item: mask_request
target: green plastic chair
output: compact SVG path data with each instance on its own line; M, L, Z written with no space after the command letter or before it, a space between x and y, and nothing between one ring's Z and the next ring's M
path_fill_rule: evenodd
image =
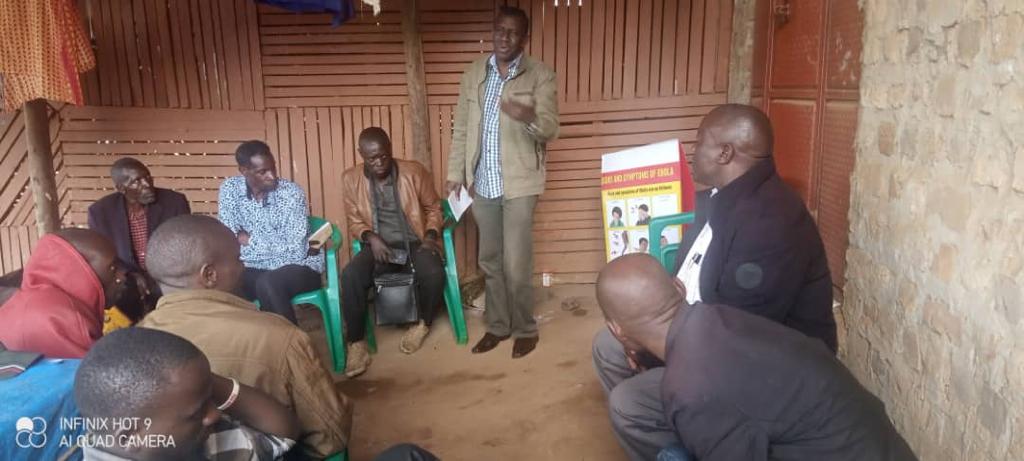
M341 305L340 300L340 282L337 261L337 251L342 241L342 234L336 225L332 224L331 245L326 248L326 271L327 285L321 288L294 296L291 301L292 305L309 304L317 306L321 312L329 349L331 353L334 372L343 372L346 364L345 345L342 333ZM311 215L308 220L311 233L327 222L325 219ZM260 307L259 300L253 300L255 306Z
M662 248L660 241L663 230L670 225L687 225L693 223L696 215L692 212L686 212L652 218L649 224L649 234L648 238L650 254L656 257L666 270L670 271L673 269L675 258L679 245L678 243L669 244Z
M468 334L464 314L457 268L453 233L458 224L451 211L448 202L443 200L443 212L446 225L443 232L446 272L446 283L444 295L450 320L457 344L464 345L468 343Z
M311 304L317 306L322 314L325 333L332 358L334 372L340 372L344 371L346 359L345 354L345 344L342 332L342 327L340 293L340 281L337 260L337 251L343 240L342 234L336 225L332 224L332 232L330 245L326 250L326 259L325 263L327 283L325 287L294 296L291 301L293 305L304 304ZM320 217L310 216L308 220L310 234L329 221Z
M443 201L443 212L446 225L443 231L443 236L445 255L446 282L444 292L445 301L454 336L457 344L464 345L468 343L468 333L464 316L455 254L455 248L453 236L453 230L459 224L454 218L447 201ZM373 325L368 315L367 328L367 337L371 351L376 352L376 345L373 333ZM353 254L357 254L361 249L361 243L357 240L353 240L352 244Z

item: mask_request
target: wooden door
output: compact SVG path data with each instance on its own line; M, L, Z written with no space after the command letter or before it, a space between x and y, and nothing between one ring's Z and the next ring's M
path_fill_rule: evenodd
M854 162L853 147L859 99L861 40L863 17L856 0L757 0L752 80L752 103L765 109L772 121L775 131L775 158L779 173L803 198L817 221L826 248L834 285L839 293L844 283L845 255L848 243L849 182Z

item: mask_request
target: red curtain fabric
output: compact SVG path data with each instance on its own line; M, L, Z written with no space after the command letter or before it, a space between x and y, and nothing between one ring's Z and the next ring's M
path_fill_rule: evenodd
M3 78L3 110L8 111L18 109L24 102L39 98L72 103L78 105L83 104L83 94L78 75L95 67L95 56L73 0L15 0L0 2L0 72Z

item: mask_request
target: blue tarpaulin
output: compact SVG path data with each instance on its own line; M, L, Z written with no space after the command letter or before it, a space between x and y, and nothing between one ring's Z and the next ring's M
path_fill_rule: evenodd
M355 13L353 0L258 0L259 2L279 7L291 11L299 13L329 13L334 16L333 25L337 26L353 17Z
M78 436L84 435L84 427L74 425L79 413L73 397L74 379L80 360L52 360L44 359L17 376L9 379L0 380L0 459L8 461L51 460L60 459L61 455L72 450L79 440ZM82 450L75 448L69 460L82 460Z

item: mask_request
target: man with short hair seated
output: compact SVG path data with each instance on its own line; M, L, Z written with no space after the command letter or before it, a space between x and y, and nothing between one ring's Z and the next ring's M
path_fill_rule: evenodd
M55 358L81 358L102 334L104 310L109 300L117 298L123 285L124 273L116 262L116 252L110 242L97 232L86 229L69 228L41 237L25 266L20 289L0 308L0 341L10 350L36 352Z
M351 378L365 371L371 360L364 340L368 292L374 285L374 277L380 273L402 271L405 264L390 264L396 251L404 251L408 244L410 261L415 271L416 293L420 321L408 329L401 341L400 351L411 354L420 348L436 313L436 306L442 302L445 274L439 239L444 224L440 201L434 188L433 177L427 169L415 161L395 160L392 155L392 144L386 132L378 127L369 127L360 132L357 149L364 162L347 170L343 175L344 199L349 237L363 241L363 251L355 255L343 270L341 280L346 337L350 342L345 373Z
M173 217L191 213L189 202L184 195L171 190L155 187L155 182L148 168L136 158L124 157L112 163L110 174L116 191L100 199L88 207L88 220L89 228L98 232L110 240L116 249L119 260L128 273L125 289L120 299L109 300L133 321L138 321L154 306L160 295L159 289L146 274L146 245L151 234L160 224Z
M295 415L288 408L261 391L213 373L209 361L199 349L184 338L161 331L136 327L115 331L98 341L79 366L74 385L75 399L84 418L93 423L83 448L85 461L155 460L237 460L256 461L280 459L294 444L299 431Z
M241 175L228 178L221 184L219 192L218 218L234 233L242 247L241 258L245 265L241 294L248 299L259 300L261 310L277 313L297 325L297 321L291 300L295 295L320 288L322 284L321 275L324 269L323 255L311 255L307 235L309 231L306 195L299 185L279 177L274 158L268 145L260 141L253 140L240 143L235 155Z
M694 181L714 187L697 195L696 218L683 235L672 274L686 289L688 303L725 304L785 325L820 341L834 352L836 348L836 327L832 310L832 285L824 248L816 224L801 199L777 174L774 162L772 125L766 114L752 106L727 104L715 108L700 122L693 154ZM652 425L662 414L659 386L664 371L656 359L647 361L645 368L631 366L627 357L635 352L624 348L606 328L595 336L592 356L603 388L608 395L613 428L631 459L652 459L665 442L674 438L670 427Z
M647 427L669 427L682 446L699 461L769 460L900 461L917 459L887 417L883 403L860 384L823 342L774 321L726 305L685 303L686 289L674 280L653 257L634 253L613 260L600 272L596 286L597 298L611 333L627 350L648 353L665 363L660 388L662 415L650 414L648 422L635 428L639 434ZM611 399L631 399L617 388Z
M160 284L164 293L155 310L146 316L139 325L180 335L196 345L207 357L215 373L236 378L241 382L266 392L296 411L300 424L299 447L308 457L321 458L343 451L348 443L352 419L351 405L347 397L335 390L333 380L318 356L308 335L280 316L258 311L252 303L235 295L244 269L240 260L240 247L234 233L214 218L196 215L175 217L166 222L151 236L148 247L148 266L151 274Z

